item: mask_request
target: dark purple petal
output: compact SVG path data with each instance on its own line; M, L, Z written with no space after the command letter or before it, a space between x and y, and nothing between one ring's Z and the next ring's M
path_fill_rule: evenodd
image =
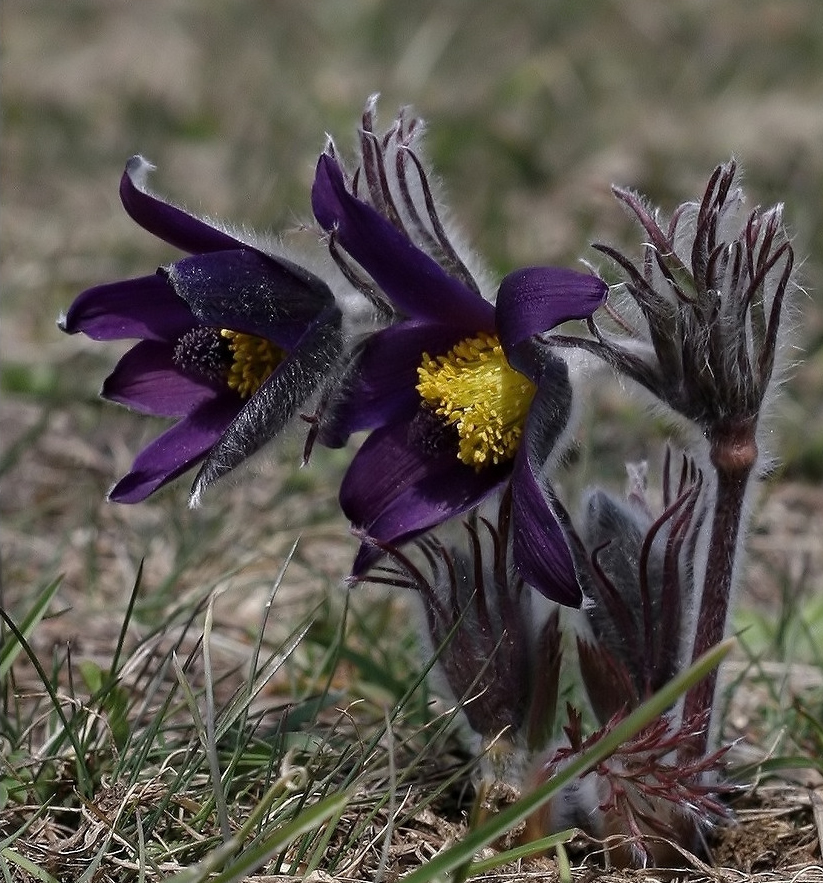
M182 373L173 360L173 345L152 340L139 342L123 356L112 373L105 381L101 393L103 397L147 414L169 417L183 417L200 404L222 393L219 386L203 377ZM242 400L225 385L222 394L235 400L235 410L239 409Z
M174 206L148 193L145 187L146 174L155 168L141 156L134 156L128 162L120 183L120 196L125 209L133 220L153 235L186 252L193 254L236 248L243 244L236 238Z
M510 471L510 464L477 471L459 461L455 452L431 452L409 442L406 422L375 430L365 441L352 462L342 482L340 494L341 507L356 531L384 543L400 544L441 523L472 508L505 481ZM382 553L368 542L364 542L355 560L352 576L362 577Z
M512 518L513 530L512 537L514 561L517 569L524 581L552 600L568 606L579 607L582 601L582 593L578 584L574 566L564 533L550 507L546 493L541 489L524 456L516 461L513 477Z
M544 267L531 267L515 271L506 276L501 283L498 294L496 315L498 334L505 350L513 348L534 335L548 331L567 320L587 318L604 302L607 294L607 286L599 277L564 268Z
M334 302L331 292L321 280L291 262L267 256L252 249L237 248L230 251L217 251L180 260L168 268L168 279L174 289L203 323L263 337L288 350L292 349L321 312L330 308Z
M404 418L410 419L420 405L421 400L416 388L418 381L418 370L424 352L432 356L448 352L461 338L454 328L437 324L409 320L371 334L356 356L351 370L340 385L339 392L331 401L323 419L318 441L329 447L339 447L345 445L350 435L358 431L376 428Z
M148 445L137 457L130 472L117 483L108 495L111 501L123 503L135 503L143 500L159 488L185 472L202 459L237 413L236 401L218 397L204 404Z
M543 352L544 361L537 390L528 415L522 442L515 459L512 481L512 536L514 560L518 570L525 581L551 599L570 606L579 606L582 598L570 552L563 532L551 508L551 490L545 477L561 452L558 443L566 430L571 410L572 392L565 363L550 353Z
M210 451L194 483L191 495L195 501L205 488L253 454L282 431L303 404L327 378L331 368L339 357L343 344L338 311L333 305L319 318L262 386L248 401Z
M452 325L464 329L469 333L494 332L494 309L490 304L444 270L374 209L348 192L339 166L331 156L325 154L320 157L312 190L312 205L317 220L327 232L335 231L337 241L369 274L401 313L409 316Z
M149 276L97 286L82 292L74 301L59 326L68 333L81 332L96 340L108 340L133 338L171 341L176 339L196 324L194 316L184 301L179 298L165 279L155 274Z

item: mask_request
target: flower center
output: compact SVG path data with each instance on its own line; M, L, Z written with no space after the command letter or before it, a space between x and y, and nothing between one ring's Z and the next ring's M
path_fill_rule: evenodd
M248 398L255 393L285 357L285 353L270 341L256 336L230 330L199 326L187 332L176 343L173 356L175 363L184 371L204 376L214 381L224 382L242 398Z
M448 424L456 427L459 438L458 458L465 464L474 466L476 470L511 459L518 449L529 407L536 391L535 386L527 377L510 367L497 336L484 334L462 340L446 354L433 358L426 353L418 370L419 383L416 388L427 405Z
M230 388L235 389L242 398L247 398L253 395L268 378L285 357L285 352L266 339L251 335L222 328L220 335L228 340L232 358L228 373L227 382Z
M224 379L231 361L231 355L227 343L214 328L199 326L190 330L180 337L176 343L173 354L174 363L183 371L204 376L214 381L220 381Z

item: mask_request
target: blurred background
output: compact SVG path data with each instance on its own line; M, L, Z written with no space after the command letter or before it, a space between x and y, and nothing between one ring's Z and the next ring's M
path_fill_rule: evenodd
M93 284L148 272L177 255L130 222L118 203L118 181L127 157L139 151L158 166L151 187L196 212L266 231L288 230L309 219L308 197L314 166L328 131L346 152L368 95L379 91L381 120L388 125L400 105L410 104L429 122L429 150L457 220L494 271L501 274L518 265L576 262L592 240L606 238L634 249L639 237L608 191L612 182L638 189L666 209L697 196L715 165L735 155L742 165L752 204L784 201L807 291L797 302L798 363L781 402L774 449L783 462L780 478L815 485L823 476L823 330L820 283L823 260L823 21L818 0L505 0L494 2L406 0L4 0L2 8L2 264L0 501L6 591L11 601L58 572L66 574L66 590L123 598L142 557L153 588L203 584L202 568L212 576L251 556L269 571L280 554L280 528L300 526L324 548L321 566L339 576L353 547L337 517L324 469L340 469L333 455L313 473L285 471L265 459L253 467L260 481L230 481L195 514L185 510L186 481L143 507L115 507L102 502L107 489L160 427L95 399L120 350L59 334L54 322L79 291ZM311 512L297 502L300 489L315 494ZM341 546L339 557L328 553L332 535ZM807 510L821 516L816 495Z

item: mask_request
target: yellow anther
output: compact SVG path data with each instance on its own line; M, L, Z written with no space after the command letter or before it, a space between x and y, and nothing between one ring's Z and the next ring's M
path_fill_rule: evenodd
M274 344L263 338L227 329L222 329L220 335L227 339L232 359L228 372L227 384L243 398L251 397L269 377L285 356L284 352Z
M446 354L433 358L425 353L418 371L417 391L434 412L456 427L459 439L458 459L478 470L485 466L502 462L513 458L519 446L528 409L536 391L535 384L510 366L497 337L485 333L461 341Z

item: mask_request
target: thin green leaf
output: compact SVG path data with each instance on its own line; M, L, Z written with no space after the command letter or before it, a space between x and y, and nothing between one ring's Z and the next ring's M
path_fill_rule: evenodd
M205 740L204 749L207 756L213 784L214 796L221 833L224 840L229 840L231 833L226 798L221 777L215 732L215 716L213 672L211 658L211 642L215 596L211 595L206 612L202 643L205 689Z
M260 671L256 679L249 687L237 692L230 702L220 713L216 726L216 736L218 740L222 739L233 725L246 713L250 704L299 645L311 627L313 610L279 651L275 653L269 658Z
M757 763L753 763L733 770L730 774L732 778L743 782L763 774L778 773L788 770L815 770L823 774L823 760L809 756L799 755L795 756L788 756L772 757Z
M109 677L112 682L116 679L129 625L132 619L137 598L142 580L144 565L142 558L139 563L131 591L127 608L120 630L109 670Z
M16 641L25 652L36 671L49 697L55 712L63 726L65 735L69 740L75 753L75 765L78 783L78 790L85 796L90 796L93 790L89 774L84 761L84 752L76 733L72 728L63 710L61 702L53 685L37 656L20 630L4 609L0 606L0 617L12 633Z
M29 874L33 879L47 883L59 883L59 881L38 865L28 859L10 847L0 850L0 855L4 860L13 864Z
M340 806L340 810L333 815L325 826L325 829L317 842L312 849L312 854L305 868L305 876L308 877L313 871L318 869L326 854L329 842L336 831L338 827L340 819L345 808L345 803Z
M272 801L279 795L281 785L277 784L271 788L267 794L249 816L244 824L230 840L207 856L198 866L179 873L169 879L169 883L206 883L235 883L256 870L278 851L284 848L296 838L318 827L326 821L342 812L348 800L348 793L342 792L331 796L307 808L294 820L277 828L254 846L245 850L230 865L226 864L238 850L243 847L243 842L267 812ZM213 875L222 868L221 872Z
M471 861L478 851L488 845L534 813L568 783L611 754L661 714L674 705L685 692L701 680L721 662L731 649L735 640L730 638L708 651L689 668L670 681L667 685L624 719L585 752L572 761L545 784L526 795L474 830L468 833L464 840L434 857L431 861L402 878L407 883L427 883L437 876L445 874Z
M572 879L571 868L569 857L564 845L561 843L556 846L556 857L558 873L558 878L561 883L571 883Z
M62 576L60 576L45 586L35 598L34 603L17 627L24 639L28 639L46 612L62 581ZM9 639L3 641L0 647L0 682L4 679L23 647L19 640Z
M572 839L578 829L568 829L557 833L505 851L485 859L473 862L469 866L469 877L490 871L505 864L512 863L539 853L546 852Z

